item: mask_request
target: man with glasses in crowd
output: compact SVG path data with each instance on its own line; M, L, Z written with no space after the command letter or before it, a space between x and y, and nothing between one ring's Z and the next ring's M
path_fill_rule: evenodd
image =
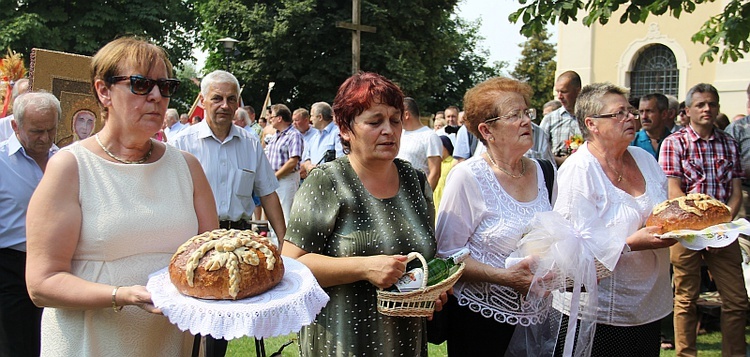
M272 168L279 183L279 187L276 192L279 198L286 222L288 221L295 194L300 185L300 160L303 154L304 146L304 141L302 135L292 126L292 113L286 105L280 104L271 105L271 112L268 117L268 125L272 126L277 133L271 138L266 146L265 151Z

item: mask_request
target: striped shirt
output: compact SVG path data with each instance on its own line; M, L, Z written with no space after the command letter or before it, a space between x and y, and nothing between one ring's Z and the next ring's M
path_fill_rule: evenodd
M707 140L701 138L690 125L684 128L666 138L662 143L658 160L665 174L669 177L676 177L681 178L681 188L684 193L702 193L707 194L725 203L729 200L732 193L732 179L743 177L737 141L721 130L715 129Z
M302 135L291 125L285 129L276 133L269 141L265 149L266 154L273 170L278 171L290 158L295 157L301 158L303 153L304 143ZM298 162L293 171L299 170L299 162Z
M580 127L576 118L563 107L558 109L547 114L542 120L539 126L547 133L549 142L553 155L558 156L563 156L571 154L570 150L566 148L565 141L570 139L574 135L581 135Z

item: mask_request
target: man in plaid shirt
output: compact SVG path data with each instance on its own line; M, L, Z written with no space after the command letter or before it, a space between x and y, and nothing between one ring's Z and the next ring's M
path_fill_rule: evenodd
M710 84L701 83L690 89L687 94L685 104L690 121L688 125L665 139L661 146L659 162L668 178L668 194L670 199L690 193L705 193L729 205L733 218L739 210L742 196L741 183L743 175L737 142L722 131L714 129L714 122L719 112L719 96L717 90ZM738 242L736 241L724 248L714 248L697 251L689 250L679 243L670 247L671 262L674 268L675 299L674 304L675 346L677 356L696 356L697 299L699 295L701 277L700 273L701 261L705 260L719 291L722 302L721 312L722 356L745 356L745 327L748 298L744 283L741 265L742 259Z
M276 135L271 138L265 149L266 155L272 167L279 182L279 187L276 192L280 200L286 223L288 222L295 193L299 187L300 181L300 159L302 156L304 148L304 143L302 135L292 126L292 114L288 107L282 104L271 105L270 114L268 118L268 125L272 125L276 131Z

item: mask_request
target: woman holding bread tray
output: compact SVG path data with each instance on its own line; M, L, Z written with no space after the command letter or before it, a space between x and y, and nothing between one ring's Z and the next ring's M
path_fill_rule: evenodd
M669 272L669 252L666 248L676 243L673 239L660 239L655 236L660 227L644 225L653 208L667 198L666 177L653 157L643 149L629 145L635 136L635 121L639 119L639 113L628 103L626 90L610 83L596 83L584 87L576 101L575 114L585 142L560 168L558 179L558 197L553 210L568 220L583 236L581 243L600 265L611 271L611 275L600 279L595 286L586 285L588 292L581 292L578 286L573 286L573 292L555 292L553 306L558 313L550 315L560 319L560 330L555 351L556 355L633 356L660 356L660 320L670 313L672 300ZM579 301L581 306L570 301Z
M296 259L308 266L320 284L330 296L330 301L312 323L301 330L299 343L301 356L427 356L425 318L385 316L377 311L377 289L391 287L406 272L407 253L418 252L428 260L435 256L434 213L431 190L424 173L415 169L407 162L396 158L400 145L404 97L400 89L388 79L373 73L360 73L352 76L341 85L335 98L333 108L343 147L348 155L318 166L310 172L296 195L283 247L282 254ZM436 310L440 310L447 297L444 293L436 303Z
M98 51L91 61L92 87L101 107L106 124L99 133L66 147L50 160L45 174L30 202L28 214L28 246L27 279L30 296L36 305L45 307L42 322L42 356L183 356L191 353L193 336L170 323L153 304L145 285L149 274L164 267L181 244L196 234L218 228L218 220L212 193L199 162L191 155L152 139L161 128L169 102L179 85L165 51L157 46L138 39L123 37L111 42Z

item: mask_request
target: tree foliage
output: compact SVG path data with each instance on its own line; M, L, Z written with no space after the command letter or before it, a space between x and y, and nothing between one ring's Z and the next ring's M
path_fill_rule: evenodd
M534 33L529 37L525 43L518 45L522 47L521 58L511 74L515 78L525 82L531 86L534 92L531 101L531 107L541 111L544 104L551 99L554 87L555 78L556 62L554 59L556 55L556 49L554 44L548 42L549 38L547 31L543 29L541 32Z
M190 63L182 63L175 71L175 75L177 79L181 80L180 86L177 92L172 97L170 101L170 107L177 109L181 113L188 113L200 91L199 82L199 76L194 66Z
M164 47L168 52L173 63L178 63L191 57L191 51L195 37L195 13L190 2L181 0L165 0L156 2L148 0L109 0L104 2L72 0L63 1L41 0L0 0L0 8L5 10L0 20L0 48L10 48L23 54L27 61L32 48L41 48L85 55L92 55L101 47L108 42L123 35L135 35L152 41Z
M697 5L714 1L710 0L592 0L555 1L535 0L519 0L522 7L508 17L512 23L521 20L524 24L521 31L527 36L542 31L545 25L558 20L567 25L568 21L577 21L578 11L583 10L589 13L583 18L583 25L590 26L596 22L605 25L613 14L621 7L625 7L625 11L618 22L644 23L649 15L662 15L667 13L678 19L682 13L692 13ZM705 60L712 61L716 55L724 64L729 60L736 61L744 56L750 49L750 2L743 0L729 0L723 12L708 19L697 33L692 36L692 42L705 44L709 48L699 57L702 64Z
M250 2L241 0L199 0L197 8L204 21L199 40L210 53L206 66L207 70L224 68L224 54L215 40L227 36L240 40L237 46L239 53L232 61L231 70L244 85L243 100L258 107L265 97L268 82L276 82L271 98L276 103L285 103L293 109L302 106L308 107L316 101L332 102L339 85L351 74L351 31L335 27L338 21L351 22L351 0L263 0ZM406 95L414 97L424 112L430 112L461 103L463 93L478 81L498 73L502 65L488 65L484 54L477 47L478 38L476 24L466 23L454 17L457 0L417 1L386 0L382 1L362 1L361 24L376 27L376 33L361 33L361 70L379 73L399 84Z

